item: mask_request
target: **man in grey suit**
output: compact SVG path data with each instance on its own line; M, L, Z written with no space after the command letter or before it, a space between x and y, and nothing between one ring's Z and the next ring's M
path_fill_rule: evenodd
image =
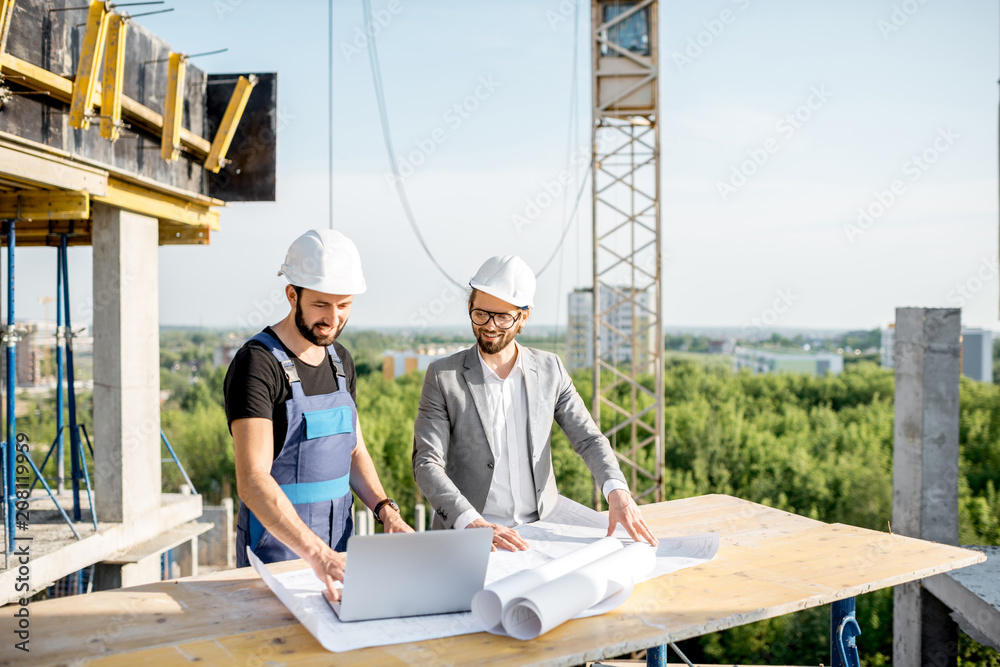
M609 536L620 523L634 540L657 544L628 489L610 444L595 424L557 355L519 345L514 340L529 318L533 304L536 276L518 256L499 256L488 259L470 283L469 311L477 344L467 350L433 362L427 370L414 429L413 469L417 484L434 509L432 528L493 527L495 549L521 550L529 547L511 527L544 518L554 507L558 496L551 457L550 434L555 419L600 485L609 505Z

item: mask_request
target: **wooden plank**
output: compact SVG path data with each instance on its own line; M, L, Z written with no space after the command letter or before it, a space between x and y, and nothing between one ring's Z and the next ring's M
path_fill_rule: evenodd
M201 227L197 226L172 224L161 220L159 226L159 245L206 245L210 243L211 237L211 227L207 226Z
M12 178L18 181L46 187L88 192L95 195L104 195L107 190L107 172L87 166L76 164L69 160L11 144L0 139L0 175Z
M218 213L206 207L179 198L168 196L161 192L155 192L137 185L116 179L109 179L106 196L94 197L94 200L124 209L176 223L218 229Z
M657 536L682 535L717 527L721 535L720 551L712 562L641 584L625 604L607 615L569 622L531 642L479 634L335 654L340 665L414 665L432 663L471 665L517 664L566 665L618 655L820 605L982 561L982 553L843 525L830 525L733 498L715 495L644 506L642 512ZM290 615L250 569L242 569L132 589L38 603L31 606L32 627L40 652L17 664L69 662L76 659L98 665L139 664L173 664L184 659L223 657L233 663L329 664L331 657ZM107 646L87 640L121 615L125 599L131 615ZM303 568L301 560L269 566L274 572ZM0 666L10 653L10 646L0 646Z
M11 194L0 194L0 218L19 218L23 220L81 220L90 218L90 194L83 192L48 190L38 190L34 191L23 191Z

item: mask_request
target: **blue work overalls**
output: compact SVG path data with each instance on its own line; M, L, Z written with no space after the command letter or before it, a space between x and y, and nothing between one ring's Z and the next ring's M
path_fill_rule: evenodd
M348 390L343 366L332 345L327 348L337 371L337 390L333 393L310 396L304 394L295 366L278 340L262 331L252 338L266 346L281 365L291 388L292 397L286 402L287 430L283 447L271 466L271 474L293 504L300 518L319 536L336 551L344 551L353 527L351 510L353 498L349 484L352 452L357 440L354 427L356 420L356 406ZM237 522L237 567L249 566L245 550L246 545L265 563L294 559L299 557L267 531L249 509L241 501Z

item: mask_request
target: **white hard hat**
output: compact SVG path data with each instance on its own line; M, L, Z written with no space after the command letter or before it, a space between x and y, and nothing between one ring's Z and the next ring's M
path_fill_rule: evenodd
M468 285L473 288L505 301L519 308L532 308L536 284L535 275L525 262L516 255L492 256L481 266Z
M290 284L328 294L345 295L361 294L366 291L366 283L362 272L360 256L355 244L341 232L327 229L314 229L303 234L292 243L277 275L286 277Z

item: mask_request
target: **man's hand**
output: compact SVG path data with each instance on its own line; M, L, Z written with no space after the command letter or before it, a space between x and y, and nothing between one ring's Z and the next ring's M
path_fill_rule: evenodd
M334 581L343 582L346 563L347 553L337 552L327 547L324 551L315 557L305 559L313 569L318 578L326 584L326 589L322 592L328 602L335 602L340 600L342 589L334 586Z
M644 540L653 546L659 544L642 518L639 508L629 493L622 489L615 489L608 495L609 509L609 527L607 536L612 536L618 524L622 525L633 540L639 542Z
M380 512L384 530L385 533L393 533L414 532L413 528L404 521L398 511L394 510L391 505L387 504L382 507Z
M466 528L475 527L488 527L492 528L494 532L492 546L492 550L495 551L499 548L510 551L515 551L528 550L529 546L520 536L516 531L511 528L486 522L483 518L478 518L466 526Z

